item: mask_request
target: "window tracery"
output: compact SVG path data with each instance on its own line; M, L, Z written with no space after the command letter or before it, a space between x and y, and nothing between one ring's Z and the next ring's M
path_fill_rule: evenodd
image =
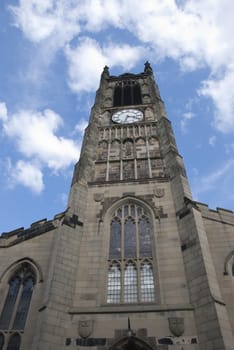
M121 206L115 210L110 223L109 260L107 294L107 303L125 303L148 302L153 302L155 298L154 276L152 262L152 248L150 220L144 208L134 203L128 203Z

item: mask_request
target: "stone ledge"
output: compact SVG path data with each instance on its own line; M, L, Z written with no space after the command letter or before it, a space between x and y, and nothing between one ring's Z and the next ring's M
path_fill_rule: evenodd
M79 308L81 307L76 308L72 308L67 312L70 314L101 314L122 313L148 313L159 312L157 313L168 311L193 311L194 307L190 304L170 305L172 304L158 305L152 304L142 305L144 304L138 305L131 305L127 304L129 305L117 305L119 306L113 305L103 305L99 307L91 308Z

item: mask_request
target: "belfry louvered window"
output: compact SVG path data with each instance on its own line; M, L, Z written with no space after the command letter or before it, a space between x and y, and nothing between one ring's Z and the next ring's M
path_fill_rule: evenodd
M28 313L35 281L35 275L28 263L23 263L16 271L11 278L9 282L8 292L1 312L0 319L0 330L7 331L18 330L22 331L24 329ZM16 333L14 338L10 341L7 349L11 349L10 342L14 343L19 342L18 338L18 334ZM15 346L14 349L18 349Z
M140 86L138 82L134 80L124 80L119 82L118 82L115 87L114 94L114 99L113 106L123 106L141 104L142 102L141 91Z
M107 303L126 303L149 302L155 301L155 287L153 269L152 251L151 230L150 220L143 207L135 204L125 204L118 208L114 213L111 220L110 227L109 256L108 264L109 264L108 272L107 299Z

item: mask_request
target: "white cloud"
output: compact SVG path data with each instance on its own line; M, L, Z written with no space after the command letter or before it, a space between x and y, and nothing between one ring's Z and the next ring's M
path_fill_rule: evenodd
M132 47L129 45L115 45L110 42L107 46L101 47L96 40L88 38L82 38L82 39L78 46L74 48L68 45L66 48L66 55L69 65L69 86L74 92L87 91L92 91L97 88L100 77L100 73L105 65L126 67L130 70L142 57L144 50L140 47Z
M230 159L224 164L219 166L216 170L209 174L205 176L201 176L199 177L197 186L193 187L194 196L199 199L199 195L204 193L205 192L210 191L214 191L214 189L218 186L220 187L222 182L222 186L224 186L225 182L229 180L226 179L233 173L232 168L234 171L234 160ZM231 182L232 180L232 174L231 176ZM230 189L230 186L227 187Z
M188 132L187 131L188 121L195 117L194 113L190 112L185 112L182 116L182 118L180 122L181 130L184 133Z
M9 6L9 7L15 18L15 23L23 32L27 38L33 42L38 43L53 37L49 44L59 47L63 46L66 42L71 40L79 31L79 18L78 5L75 0L70 0L69 2L65 0L55 1L57 0L30 0L32 1L24 0L19 0L19 6Z
M214 135L210 137L209 140L209 144L212 146L214 146L216 142L217 137Z
M43 179L43 175L41 170L40 167L29 162L26 162L22 160L19 160L14 168L12 165L9 174L9 176L10 186L14 187L15 185L19 184L24 186L28 188L33 192L37 194L38 194L42 192L44 188Z
M84 132L88 124L88 121L84 119L82 119L79 121L80 122L76 124L74 130L75 134L77 132L83 135Z
M79 158L80 146L71 139L55 135L59 128L63 125L63 121L61 117L53 111L48 109L41 112L36 111L22 110L12 115L7 114L7 109L4 103L0 103L0 115L2 115L3 132L17 145L17 149L28 161L22 160L18 161L15 167L10 166L15 171L7 171L10 175L10 179L13 184L20 183L37 193L44 189L42 172L44 167L48 167L51 171L56 172L62 169L66 169Z
M0 102L0 120L3 120L1 121L6 122L8 117L7 116L7 108L5 103L4 102Z
M216 112L214 122L214 126L219 130L223 132L230 132L234 131L234 63L226 73L223 78L219 79L213 78L203 82L203 86L200 90L200 94L212 98L215 103L216 108Z
M40 112L23 110L7 118L9 119L2 125L7 136L14 140L17 143L18 149L25 157L30 158L34 157L54 171L67 167L76 160L79 158L79 147L73 140L58 136L55 133L63 123L62 118L57 114L51 110L47 109L46 111Z
M36 43L43 43L42 47L45 52L54 52L59 48L64 48L69 66L69 87L76 92L92 90L96 88L101 70L105 64L123 67L128 70L135 65L139 59L150 57L152 62L169 57L179 62L182 70L187 71L195 70L201 67L209 68L211 75L204 82L200 90L200 95L207 96L213 101L216 111L214 126L223 132L234 131L234 119L233 115L234 97L233 89L234 73L234 60L233 55L234 47L233 22L234 2L230 0L189 0L181 2L173 0L149 0L143 3L136 0L73 0L69 1L63 0L58 1L52 0L20 0L19 5L10 7L15 17L16 24L28 39ZM107 38L102 35L102 47L88 36L111 27L123 30L123 35L118 42L107 43ZM124 30L129 32L140 41L139 47L131 47L125 43ZM75 48L72 39L77 39L79 43ZM86 35L85 39L79 41L81 35ZM48 46L48 51L44 48Z

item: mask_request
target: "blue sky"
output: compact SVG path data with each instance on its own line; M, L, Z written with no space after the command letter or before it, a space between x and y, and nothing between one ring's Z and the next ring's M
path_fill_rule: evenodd
M116 75L129 71L138 73L143 71L145 60L150 61L167 110L168 117L172 122L179 150L184 159L194 199L206 203L213 209L220 207L234 210L233 176L234 168L234 49L233 22L234 4L232 0L190 0L186 1L160 0L149 0L142 2L138 0L29 0L2 0L0 4L0 40L1 44L0 67L0 187L1 208L0 213L0 232L6 232L22 226L29 227L31 223L44 218L50 218L65 209L74 165L78 159L83 135L103 67L108 64L111 74Z

